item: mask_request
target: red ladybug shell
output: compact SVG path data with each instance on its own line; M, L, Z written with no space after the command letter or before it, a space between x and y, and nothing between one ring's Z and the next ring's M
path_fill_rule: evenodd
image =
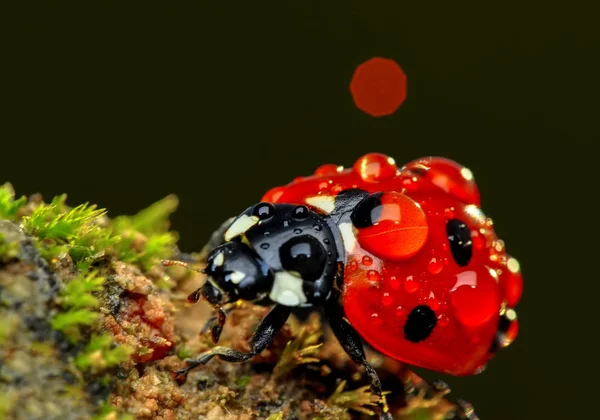
M519 302L522 291L522 279L518 262L507 254L503 243L495 234L492 222L480 209L479 192L470 171L454 161L436 157L418 159L399 169L392 158L373 152L359 158L352 168L347 169L334 165L323 165L311 176L298 178L286 186L274 188L264 195L263 201L305 204L329 213L336 195L345 190L355 188L378 194L378 207L370 213L371 223L364 227L353 226L344 238L347 253L345 262L342 300L347 319L369 344L384 354L410 364L453 375L477 374L493 354L490 350L498 335L500 318L510 312L510 328L502 333L502 347L512 343L519 329L513 307ZM466 265L459 265L453 256L446 227L451 220L464 222L472 240L472 256ZM415 322L422 327L425 321L428 331L410 329Z

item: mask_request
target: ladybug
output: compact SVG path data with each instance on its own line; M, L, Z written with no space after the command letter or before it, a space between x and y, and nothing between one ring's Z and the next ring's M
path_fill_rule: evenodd
M364 366L374 393L381 397L381 418L391 419L377 373L367 362L363 348L363 341L385 355L408 364L455 376L480 373L498 349L508 346L517 336L518 324L515 309L522 292L522 278L518 262L506 252L504 243L495 233L492 221L480 209L480 193L470 170L451 160L439 157L417 159L399 168L391 157L378 153L369 153L359 158L350 169L330 164L321 166L313 174L267 191L259 202L223 224L211 238L204 272L208 281L188 298L195 303L201 296L215 309L217 314L210 326L213 340L217 344L229 310L240 300L273 307L252 335L250 353L218 346L191 361L178 373L182 375L215 357L231 362L244 362L263 351L275 338L294 308L322 306L334 334L353 361Z

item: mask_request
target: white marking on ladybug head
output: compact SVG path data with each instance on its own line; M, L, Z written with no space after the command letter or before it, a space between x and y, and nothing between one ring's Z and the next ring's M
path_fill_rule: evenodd
M356 246L357 239L354 233L354 229L352 223L349 222L345 223L341 223L339 226L339 230L342 236L342 240L347 254L352 254Z
M260 219L256 216L250 216L243 214L235 220L231 226L227 230L224 235L225 241L229 241L238 236L247 232L250 228L258 223Z
M214 265L218 267L223 265L224 261L224 256L223 252L219 252L213 260Z
M287 306L296 306L308 302L303 290L303 282L302 278L296 276L286 271L283 271L275 273L274 282L269 296L272 301Z
M229 280L231 280L231 282L235 284L239 284L246 276L245 273L238 271L234 271L228 275Z
M320 196L315 196L307 198L306 202L312 206L320 209L329 214L334 211L335 205L335 197L326 195L318 195Z

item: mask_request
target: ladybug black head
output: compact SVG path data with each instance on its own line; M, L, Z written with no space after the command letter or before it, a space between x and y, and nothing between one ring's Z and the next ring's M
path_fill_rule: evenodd
M206 294L220 292L219 303L240 299L251 300L266 298L273 302L288 306L300 306L321 303L328 297L337 268L338 256L334 235L326 220L326 216L319 214L302 205L260 203L249 208L235 219L225 234L225 243L213 250L210 254L206 271L209 278L207 289L205 297L210 300Z

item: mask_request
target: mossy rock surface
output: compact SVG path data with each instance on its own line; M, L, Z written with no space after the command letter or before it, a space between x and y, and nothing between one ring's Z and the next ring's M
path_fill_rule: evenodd
M376 399L369 391L362 369L350 361L316 313L303 321L293 315L272 345L249 363L231 364L216 360L191 372L184 383L173 373L185 365L184 360L213 347L209 334L198 333L211 314L208 305L186 303L186 296L204 282L201 274L178 267L161 267L160 258L172 258L199 263L199 254L182 255L176 247L178 235L170 230L168 219L177 206L177 198L169 196L135 215L111 218L101 209L87 205L69 207L63 195L46 204L40 196L16 197L11 185L0 186L0 380L0 419L112 419L139 418L170 419L349 419L372 418ZM395 419L432 419L475 418L468 406L453 403L444 398L448 391L442 386L430 386L400 364L369 351L369 359L381 373ZM231 313L219 344L248 351L248 339L267 309L245 304Z

